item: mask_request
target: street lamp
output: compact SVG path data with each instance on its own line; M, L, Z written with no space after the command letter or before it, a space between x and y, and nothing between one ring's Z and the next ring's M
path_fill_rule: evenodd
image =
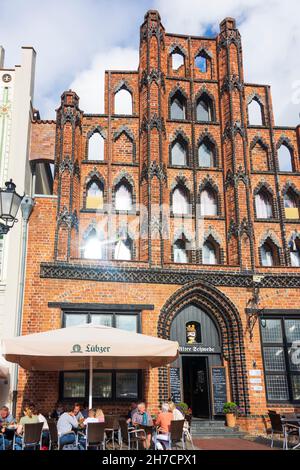
M4 221L4 223L0 221L0 235L7 234L9 230L13 227L14 223L17 222L16 216L22 200L24 196L20 196L15 190L16 186L11 179L5 183L6 189L0 188L0 219Z

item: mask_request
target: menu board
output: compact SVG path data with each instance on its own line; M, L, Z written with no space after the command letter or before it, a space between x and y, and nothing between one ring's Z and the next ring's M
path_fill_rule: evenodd
M223 415L223 409L224 405L227 401L226 378L226 372L224 366L212 366L211 369L211 385L212 395L213 415Z
M178 368L171 367L170 370L170 389L172 401L175 403L179 403L182 401L181 396L181 386L180 373L180 369Z

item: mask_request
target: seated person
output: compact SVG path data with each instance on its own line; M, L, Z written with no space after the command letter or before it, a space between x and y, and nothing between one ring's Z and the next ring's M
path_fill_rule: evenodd
M61 415L65 412L65 408L62 402L57 402L55 406L55 408L52 412L50 416L53 419L58 420Z
M36 413L36 409L34 403L29 403L31 404L26 404L23 409L23 415L20 420L17 426L16 432L15 443L15 449L18 450L22 450L22 440L24 432L24 425L27 424L32 424L39 423L39 419L37 414Z
M98 421L98 422L103 423L105 422L105 417L103 412L102 409L98 408L96 410L96 417Z
M0 440L0 450L4 450L10 448L12 444L13 438L13 432L9 431L9 427L14 425L16 421L12 414L10 412L8 407L7 406L3 406L0 410L0 433L2 433L4 438L4 448L3 447L3 440L1 437Z
M75 403L73 407L74 415L76 418L78 422L78 423L82 424L84 420L84 417L81 411L81 407L80 403Z
M144 402L140 402L137 407L137 411L133 414L132 418L132 422L133 426L137 426L139 425L149 427L153 426L153 421L151 415L146 410L146 406ZM151 431L146 432L146 440L144 444L147 450L148 449L149 449L151 442Z
M127 418L127 422L130 426L132 423L132 418L133 414L134 414L138 411L137 407L137 403L136 402L132 402L128 411Z
M158 415L156 422L157 430L157 434L153 439L155 443L155 448L161 450L169 448L169 434L171 421L173 420L173 413L169 409L169 403L162 403L161 411ZM162 445L162 441L164 442L164 446Z
M171 411L173 415L173 420L176 421L180 420L184 420L185 418L181 411L178 409L173 401L169 401L168 404L170 413Z
M87 426L88 423L97 423L99 422L97 417L96 416L96 411L98 411L94 408L88 411L88 417L83 421L83 425L86 426Z
M88 407L88 403L86 402L84 402L82 407L81 408L81 413L82 415L85 419L88 418L89 411L90 411Z
M74 434L73 429L78 429L78 421L75 414L74 410L74 406L69 406L71 407L67 407L67 411L62 414L59 419L57 423L57 427L59 439L59 444L60 448L66 445L70 445L75 444L76 440L75 432Z

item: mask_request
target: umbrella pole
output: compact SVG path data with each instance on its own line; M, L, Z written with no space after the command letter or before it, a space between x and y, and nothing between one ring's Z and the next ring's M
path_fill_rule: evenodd
M89 409L93 408L92 407L92 402L93 384L93 356L90 356L89 361Z

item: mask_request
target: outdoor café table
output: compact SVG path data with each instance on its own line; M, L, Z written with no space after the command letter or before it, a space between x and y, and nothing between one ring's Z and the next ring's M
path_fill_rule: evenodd
M296 446L292 447L292 450L298 449L300 446L300 417L297 417L293 418L282 418L282 421L283 425L292 425L298 427L299 438L299 442Z

